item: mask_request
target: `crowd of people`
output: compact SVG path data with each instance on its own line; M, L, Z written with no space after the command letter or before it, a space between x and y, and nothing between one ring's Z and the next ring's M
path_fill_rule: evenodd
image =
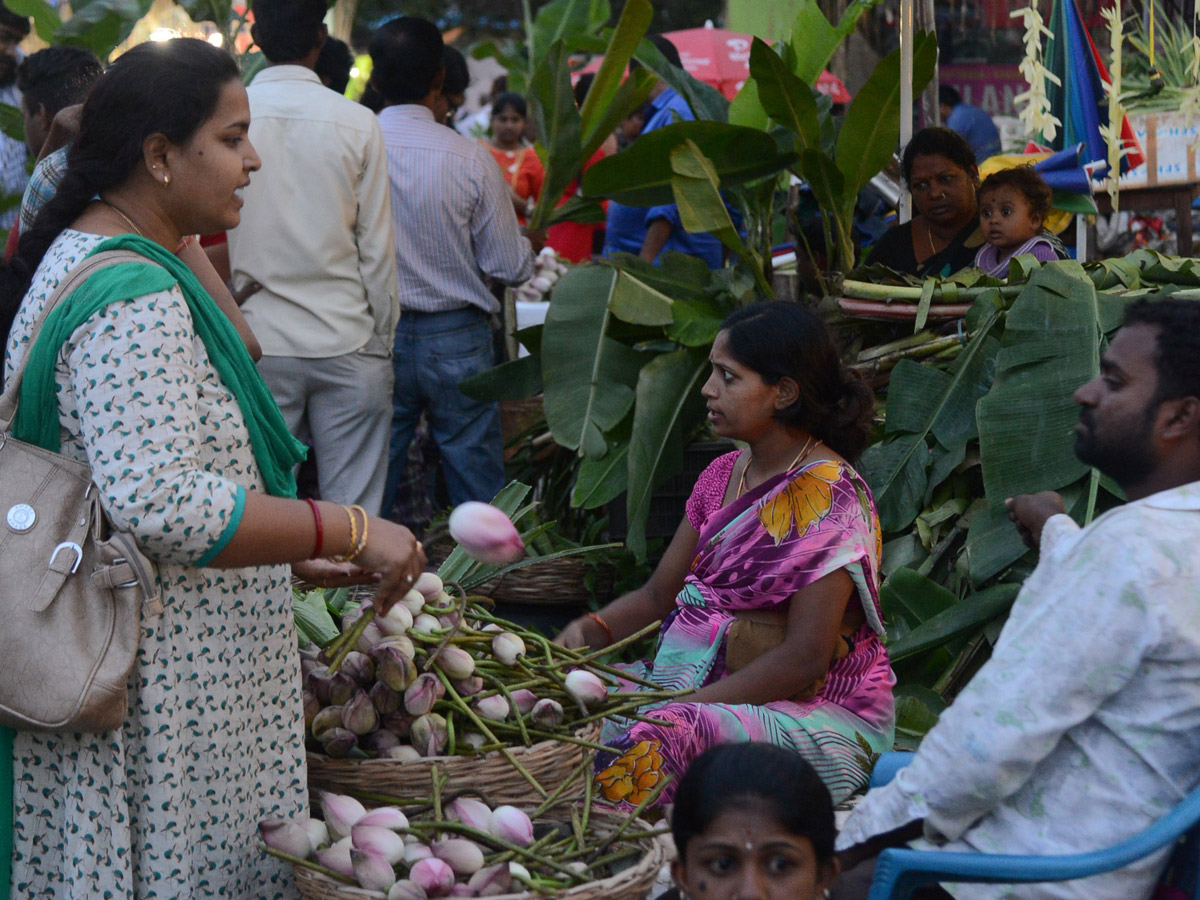
M451 502L491 498L504 482L496 407L463 396L458 382L494 365L495 284L519 284L533 272L533 244L518 222L540 198L522 98L497 92L484 142L446 127L466 89L465 68L430 21L399 16L371 37L373 109L337 92L346 57L325 39L325 0L255 0L253 36L269 63L246 88L230 55L194 38L137 45L105 69L87 52L55 46L13 64L31 153L40 157L13 225L14 247L0 274L0 328L6 381L28 368L57 409L20 408L57 435L63 453L89 465L105 514L155 561L164 612L143 622L126 723L114 733L2 732L0 748L11 750L12 823L0 822L0 854L11 861L12 898L295 898L286 864L261 854L253 834L260 818L300 816L307 808L299 663L290 606L292 575L327 586L371 582L385 612L427 566L421 542L386 516L409 442L423 415L442 454ZM729 315L716 336L702 393L714 433L743 443L704 470L663 558L646 585L568 624L557 641L600 649L663 620L653 658L625 666L627 692L651 683L686 693L605 723L594 783L605 804L632 809L652 799L670 810L678 894L691 899L865 897L875 854L893 845L1042 855L1100 849L1154 821L1200 782L1200 622L1194 532L1200 501L1200 305L1171 300L1131 305L1093 380L1078 388L1077 456L1119 485L1129 502L1080 529L1055 493L1010 499L1010 518L1042 557L1023 587L993 652L892 783L866 794L837 835L832 806L866 787L874 758L894 745L895 703L880 603L882 536L870 489L856 468L874 420L873 392L840 359L824 322L798 302L758 302ZM979 179L973 151L951 130L925 129L904 150L903 169L918 215L880 240L872 259L912 273L940 273L975 263L999 274L1016 252L1056 258L1061 250L1044 232L1046 187L1026 168ZM652 261L671 248L722 264L669 206L643 209L609 204L606 245ZM1114 873L1052 887L942 886L924 897L1147 898L1165 858L1162 852ZM64 299L68 338L54 347L38 336L45 303L82 258L113 249L133 250L150 264L119 263L80 300ZM661 84L631 130L653 130L692 113L677 93ZM297 499L296 468L309 444L316 452L319 498ZM29 23L3 11L0 44L13 48Z

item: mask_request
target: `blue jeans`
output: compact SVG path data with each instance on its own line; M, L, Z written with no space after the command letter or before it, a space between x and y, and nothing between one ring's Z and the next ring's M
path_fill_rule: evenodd
M403 313L397 328L394 349L395 380L393 394L393 417L384 510L388 515L403 474L409 446L423 410L428 413L431 432L441 454L449 496L454 506L469 500L488 502L504 487L503 449L498 403L472 400L459 390L458 384L467 377L491 369L495 360L490 326L484 313L476 307L442 313Z

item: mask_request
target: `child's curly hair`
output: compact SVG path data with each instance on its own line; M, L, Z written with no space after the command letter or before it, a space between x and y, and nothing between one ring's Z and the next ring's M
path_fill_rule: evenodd
M1030 205L1031 213L1045 219L1051 210L1052 191L1040 174L1029 165L1021 165L998 171L988 176L981 185L978 192L980 199L987 191L1003 187L1012 187L1020 191L1027 199Z

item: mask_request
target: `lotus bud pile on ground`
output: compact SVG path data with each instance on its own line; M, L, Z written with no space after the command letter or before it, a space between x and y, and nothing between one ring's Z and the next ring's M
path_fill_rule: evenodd
M637 816L648 803L620 818L593 810L591 789L587 790L583 804L566 798L561 788L535 808L522 809L509 805L490 806L479 792L446 793L446 779L432 767L430 796L424 799L391 798L394 804L368 809L352 796L323 792L314 800L323 817L297 821L270 818L259 823L260 836L268 853L343 884L359 887L388 900L424 900L441 897L485 897L529 891L549 893L604 878L645 853L645 841L667 830L651 831ZM581 779L591 785L590 772L585 764L567 782Z
M349 604L340 611L345 632L327 641L323 649L312 642L301 649L305 716L309 749L336 758L384 758L401 760L448 755L472 755L495 751L504 754L541 797L546 793L510 753L510 748L552 739L602 749L579 733L608 715L644 718L637 708L677 696L640 681L648 690L635 694L616 693L618 671L599 658L656 630L657 623L615 645L593 653L561 648L544 636L493 614L489 599L462 594L455 599L436 575L425 573L406 599L375 620L384 626L373 633L361 625L368 617Z

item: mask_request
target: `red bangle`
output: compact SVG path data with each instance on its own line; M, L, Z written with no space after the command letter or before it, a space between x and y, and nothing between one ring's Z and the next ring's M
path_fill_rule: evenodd
M311 558L315 559L320 558L323 547L323 525L321 515L318 507L315 501L311 498L305 498L312 511L316 532L316 538L314 547Z
M584 616L594 621L602 627L607 636L610 645L615 642L615 639L612 630L606 621L596 613L592 612L588 612Z

